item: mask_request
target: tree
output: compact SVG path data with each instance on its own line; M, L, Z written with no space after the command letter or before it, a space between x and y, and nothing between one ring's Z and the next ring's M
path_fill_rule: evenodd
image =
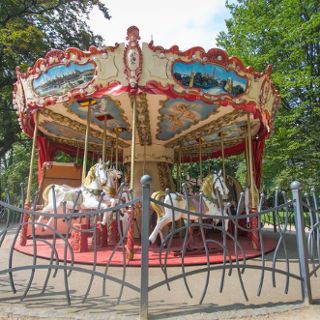
M20 143L22 148L25 146L26 137L22 134L17 121L17 117L12 105L12 90L15 79L15 67L19 65L24 70L52 48L64 49L71 46L86 49L91 45L102 46L102 38L91 31L87 23L89 14L94 7L98 7L107 19L110 19L108 10L100 0L1 0L0 5L0 162L2 185L8 185L8 175L5 175L3 169L8 170L16 158L13 153L21 149L12 146L16 143Z
M239 56L246 64L254 66L258 72L265 70L267 64L271 64L273 68L272 80L280 91L283 106L276 116L274 122L273 135L267 140L263 168L263 184L267 189L276 185L288 186L291 181L295 179L302 181L308 186L315 185L320 187L319 177L320 169L320 141L318 124L320 120L320 94L319 90L320 46L320 2L315 0L240 0L232 4L227 2L227 6L230 10L232 17L226 21L227 27L227 32L220 32L217 40L219 45L226 49L228 53Z

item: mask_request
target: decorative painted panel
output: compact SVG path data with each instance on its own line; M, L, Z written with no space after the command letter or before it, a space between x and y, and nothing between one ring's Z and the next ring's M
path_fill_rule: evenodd
M114 101L109 98L105 98L98 100L96 104L91 106L92 110L92 117L91 121L95 123L102 128L104 124L103 120L99 120L98 117L102 115L110 115L113 119L107 121L107 130L111 131L112 129L117 128L123 128L126 130L119 134L119 137L126 140L131 140L131 134L132 133L128 132L130 126L129 125L124 114L124 112ZM76 102L69 106L70 111L75 112L81 119L86 119L87 115L87 108L81 106Z
M93 80L95 69L95 65L92 63L88 63L81 65L72 62L66 66L62 64L49 68L47 72L43 73L37 78L33 80L32 84L33 88L37 95L42 97L50 95L57 96L62 96L67 92L74 88L84 88L89 82Z
M68 139L81 141L85 142L85 134L77 131L67 126L58 124L52 122L44 121L42 125L43 128L48 132L54 135L59 137L63 137ZM89 136L89 143L93 143L100 144L102 143L102 140L91 136L90 138Z
M202 142L207 143L215 142L220 143L221 139L221 135L222 135L225 142L230 141L232 141L238 139L242 139L243 140L247 132L247 123L245 120L241 120L232 124L224 126L217 131L212 133L208 135L204 135L203 137L204 141ZM199 143L196 138L194 139L186 139L182 142L182 146L185 147L196 145L200 144ZM254 124L251 124L251 129L254 130L255 126Z
M233 71L228 71L222 67L211 63L203 64L199 62L185 63L180 61L173 63L172 72L175 80L183 86L191 88L197 88L210 95L216 95L227 94L233 96L237 96L242 94L245 92L247 84L247 79L238 75Z
M159 110L161 115L160 120L157 137L160 140L166 140L171 139L175 135L182 132L198 122L207 118L218 108L216 105L209 105L201 101L190 102L183 99L176 99L174 100L169 100L165 101L161 109Z

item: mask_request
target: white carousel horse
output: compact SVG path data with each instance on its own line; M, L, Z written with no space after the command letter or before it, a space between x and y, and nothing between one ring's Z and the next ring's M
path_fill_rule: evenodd
M113 196L116 194L116 185L120 172L114 169L108 169L106 164L100 162L91 167L82 186L76 188L65 185L54 185L50 185L46 187L42 194L45 204L41 212L49 212L55 209L59 210L66 202L66 209L76 209L80 210L97 209L100 204L100 209L106 209L115 205ZM53 223L53 218L50 218L44 227L44 230ZM40 223L42 222L43 216L40 216L37 221L36 228L41 227ZM107 219L107 215L110 214L110 211L105 213L103 219ZM100 203L101 194L104 191L103 201Z
M215 191L217 191L222 203L228 199L229 191L220 173L216 174L208 175L204 180L200 190L203 194L203 215L207 217L214 216L222 216L222 214L227 214L227 210L225 206L222 208L223 203L220 204ZM161 229L173 220L173 214L171 209L164 207L164 213L162 207L151 202L151 205L158 215L157 223L153 231L149 237L149 242L154 243L159 233L163 243L163 238ZM186 197L181 194L175 193L171 193L165 196L164 203L174 207L186 210L189 206ZM179 211L175 210L174 215L175 221L181 219L188 220L188 215ZM151 197L158 200L166 194L162 190L157 192L153 193ZM199 213L200 211L199 204L194 204L190 211ZM200 216L190 215L190 220L198 221ZM225 227L228 224L226 220Z

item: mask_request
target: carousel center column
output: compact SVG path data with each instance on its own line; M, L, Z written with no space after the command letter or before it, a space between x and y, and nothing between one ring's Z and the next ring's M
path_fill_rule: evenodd
M151 191L165 190L167 187L174 191L174 185L172 177L172 167L174 163L174 150L171 148L167 148L163 146L159 145L142 146L140 143L136 143L135 146L134 168L133 177L130 177L130 181L133 181L133 187L135 195L141 195L142 187L140 181L141 177L145 174L151 175L152 179ZM124 151L124 163L130 173L130 164L133 160L131 157L131 148L126 148Z
M174 186L171 175L171 171L174 160L174 151L161 145L155 145L145 139L137 134L138 129L137 120L137 102L139 94L139 81L142 71L142 60L143 62L142 51L139 44L140 37L139 34L139 29L135 26L128 27L126 40L129 40L124 51L124 56L125 72L128 83L128 91L130 98L132 113L132 138L130 147L124 149L124 163L126 166L126 172L130 174L130 188L132 188L135 196L141 195L142 188L140 181L141 177L145 174L151 175L152 179L151 191L163 190L169 187L172 191Z

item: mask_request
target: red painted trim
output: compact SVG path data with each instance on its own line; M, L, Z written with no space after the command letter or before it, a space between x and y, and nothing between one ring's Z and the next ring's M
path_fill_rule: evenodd
M39 58L35 63L33 67L29 67L26 73L21 75L22 78L27 78L31 75L37 75L42 68L46 69L50 66L53 66L61 63L66 64L72 62L76 62L72 60L70 61L71 56L74 55L78 60L86 58L90 61L93 61L91 57L98 54L107 54L110 50L110 52L114 52L119 46L119 44L115 44L115 46L111 46L101 49L94 46L90 46L89 51L83 51L77 48L72 47L68 48L64 51L56 49L53 49L48 52L44 58Z
M231 96L227 94L225 95L220 95L214 100L212 95L202 94L198 89L181 92L176 92L174 89L174 85L170 84L164 87L159 83L155 81L148 81L145 87L141 87L142 91L152 94L158 94L165 95L172 99L181 98L190 101L200 100L206 103L210 104L214 104L222 106L226 106L231 105L234 109L238 110L242 110L246 112L253 113L255 118L260 117L260 110L256 106L256 104L252 101L247 102L249 103L243 102L238 104L234 102Z

